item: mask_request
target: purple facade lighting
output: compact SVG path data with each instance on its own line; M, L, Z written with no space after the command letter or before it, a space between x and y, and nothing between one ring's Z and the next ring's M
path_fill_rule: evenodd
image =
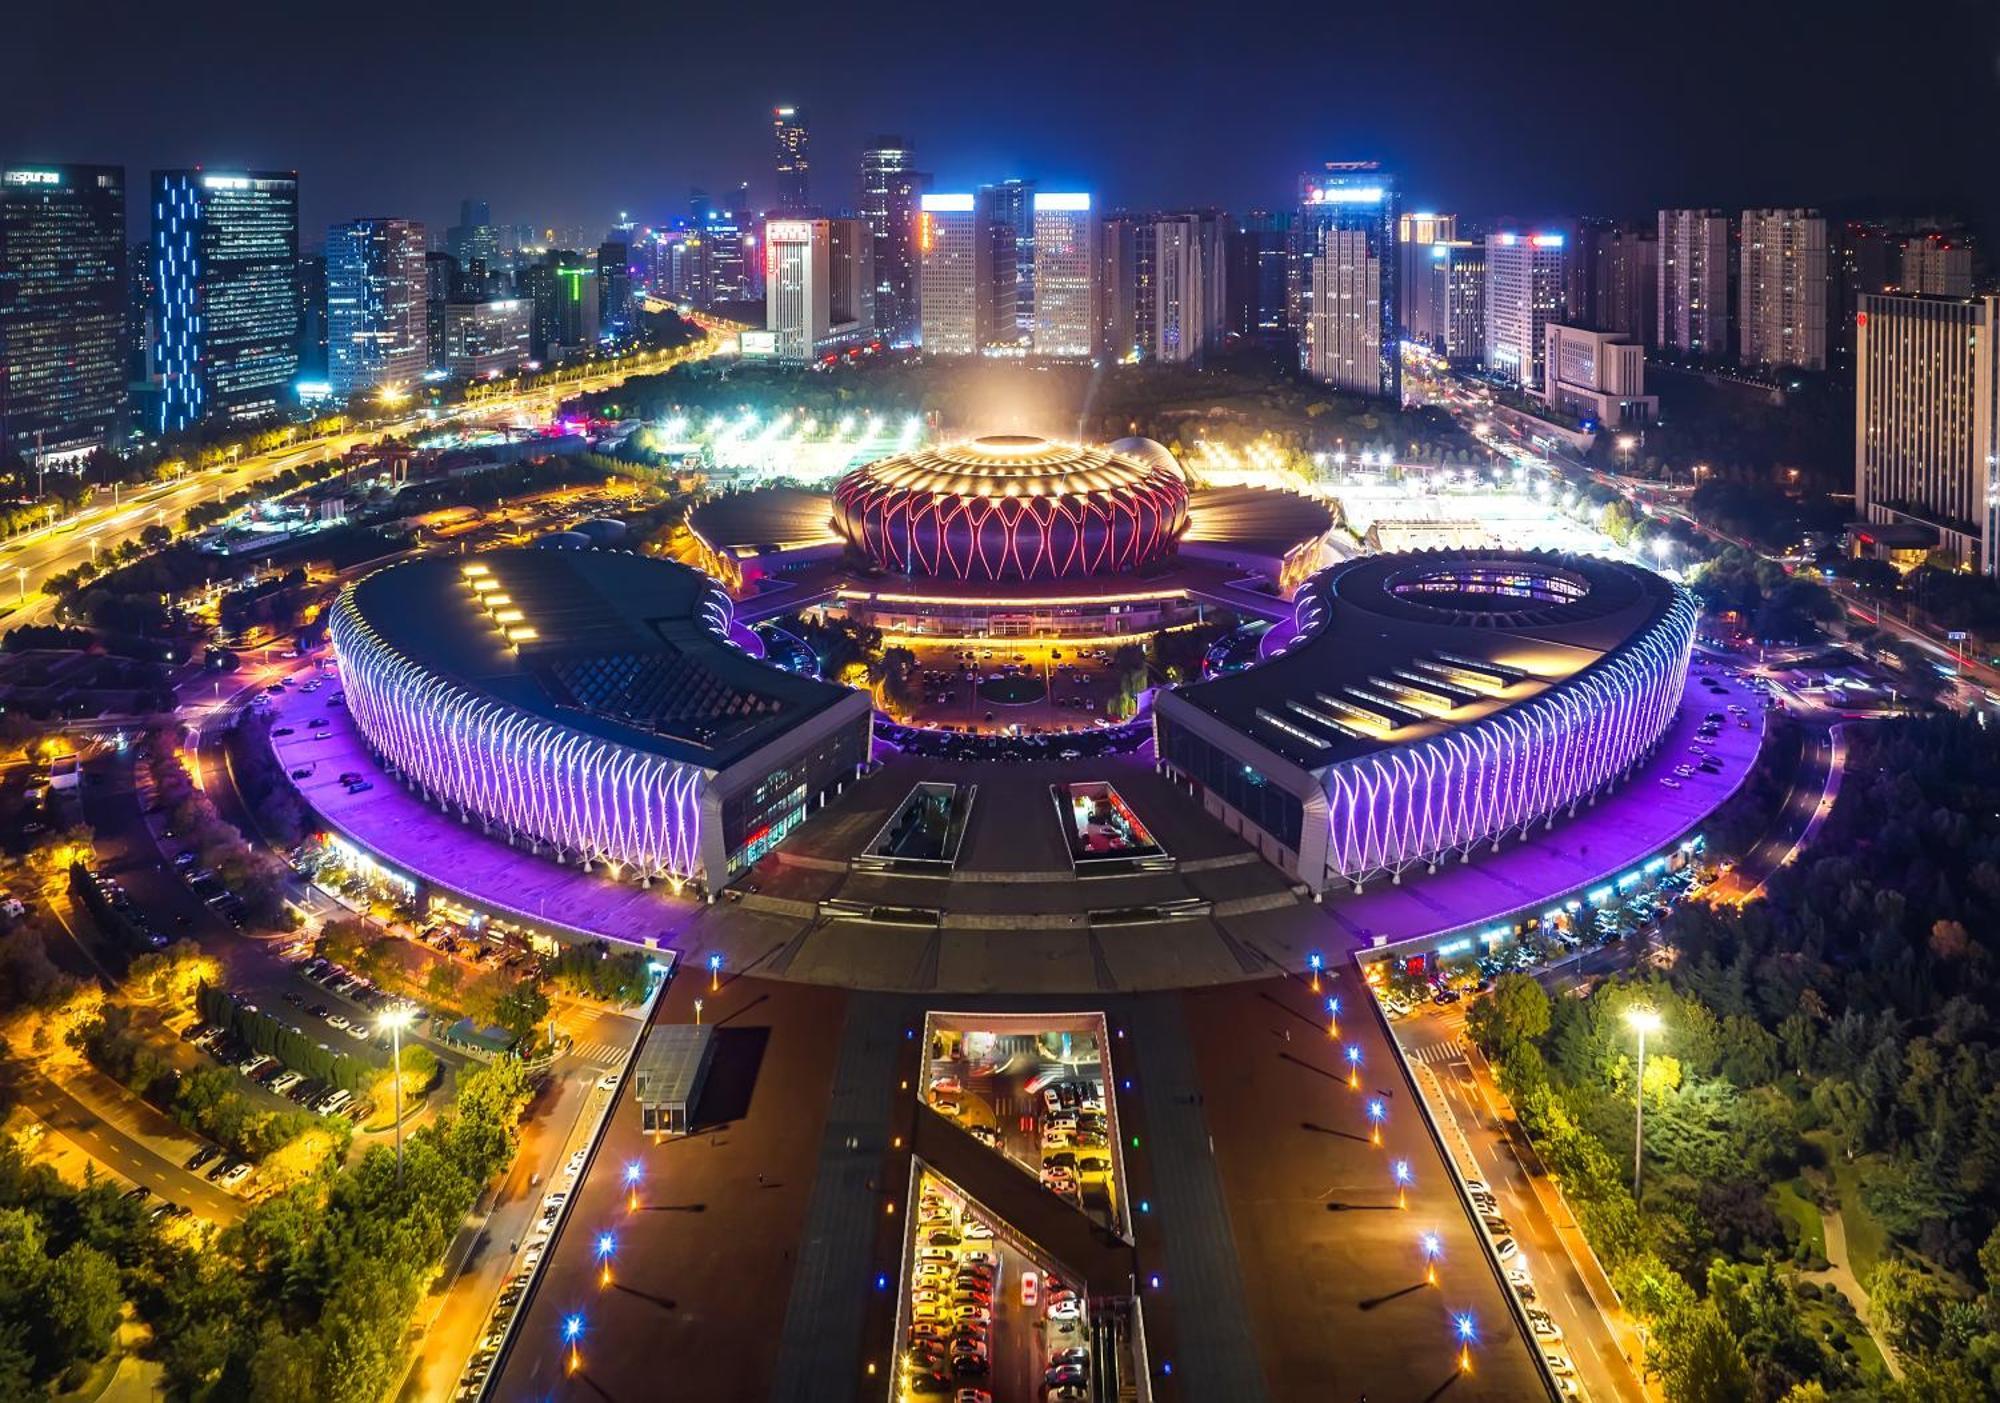
M1592 664L1541 694L1471 723L1331 766L1322 775L1327 802L1328 871L1355 882L1472 849L1546 820L1618 778L1648 753L1676 717L1684 688L1699 611L1691 595L1676 589L1669 605L1652 623ZM1309 585L1295 605L1295 622L1301 640L1324 627L1337 604Z
M561 856L614 863L644 875L684 880L703 878L701 820L705 773L702 768L588 736L523 713L434 673L387 643L355 606L352 586L337 600L328 627L341 664L346 704L362 734L383 759L438 801L458 809L462 817L495 825L509 838L552 844ZM711 630L728 630L728 604L717 595L703 603L704 621Z
M874 567L910 576L979 581L1085 579L1139 570L1171 554L1187 524L1188 487L1177 471L1158 463L1144 463L1113 453L1022 436L998 436L894 457L857 470L836 484L833 523Z

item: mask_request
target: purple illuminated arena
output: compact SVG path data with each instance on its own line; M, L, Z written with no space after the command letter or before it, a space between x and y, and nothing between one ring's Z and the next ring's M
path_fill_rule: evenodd
M840 534L876 568L918 578L975 581L1081 580L1139 571L1171 555L1188 521L1188 486L1175 467L1110 451L1019 435L998 435L899 455L858 469L836 484L833 519Z
M667 561L607 551L505 550L476 556L420 558L377 571L343 590L329 618L348 708L360 732L387 767L433 802L503 838L558 859L601 864L614 874L718 887L793 831L814 803L866 763L870 732L868 694L795 676L748 656L730 642L731 607L725 595L700 573Z
M1508 552L1430 552L1366 557L1326 570L1303 586L1295 600L1296 634L1274 655L1246 671L1161 696L1156 713L1160 757L1225 823L1254 833L1266 855L1317 890L1334 881L1356 883L1468 852L1556 817L1620 779L1649 754L1679 709L1698 611L1691 595L1643 568L1589 558Z

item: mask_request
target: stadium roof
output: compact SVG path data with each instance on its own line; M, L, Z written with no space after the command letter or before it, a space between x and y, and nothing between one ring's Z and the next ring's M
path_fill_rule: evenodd
M422 667L523 712L614 743L719 771L850 694L849 689L781 671L725 642L727 600L706 576L681 564L625 552L510 549L469 556L432 556L390 566L351 585L353 606L381 640Z
M1527 552L1439 551L1378 555L1347 562L1314 576L1297 594L1302 633L1276 656L1252 667L1180 690L1176 695L1306 770L1318 770L1383 748L1413 742L1498 713L1563 683L1666 617L1678 592L1673 585L1646 569L1595 558Z

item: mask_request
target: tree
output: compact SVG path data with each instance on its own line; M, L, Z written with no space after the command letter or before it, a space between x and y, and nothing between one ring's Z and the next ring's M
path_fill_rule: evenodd
M48 1373L56 1374L101 1358L111 1346L124 1302L117 1265L105 1254L80 1242L55 1258L45 1276L42 1303Z
M1750 1395L1750 1373L1738 1340L1712 1302L1682 1309L1660 1325L1653 1351L1669 1403L1739 1403Z
M1944 1317L1953 1297L1932 1275L1894 1259L1884 1259L1866 1284L1871 1310L1895 1346L1902 1352L1922 1355L1934 1352L1942 1338Z
M1512 1050L1524 1043L1536 1043L1549 1032L1552 1018L1551 1002L1539 982L1528 975L1510 972L1500 975L1486 994L1475 1002L1468 1015L1468 1029L1481 1047L1505 1060L1511 1057Z

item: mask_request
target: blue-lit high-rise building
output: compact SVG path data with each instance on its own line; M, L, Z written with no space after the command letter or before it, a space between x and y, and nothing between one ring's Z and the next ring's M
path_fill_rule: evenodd
M214 172L197 169L153 172L151 252L155 287L155 369L162 383L154 430L174 433L212 416L245 419L273 413L289 402L298 370L297 274L299 217L297 175L290 172Z
M331 227L328 234L326 256L329 378L334 396L344 399L372 392L406 392L420 380L429 364L427 318L428 274L424 225L408 219L359 219Z
M1400 203L1394 177L1375 162L1331 162L1300 177L1299 251L1294 278L1301 367L1310 378L1348 391L1400 403L1400 374L1397 233Z
M125 202L122 166L63 165L8 168L0 172L0 453L11 449L26 458L79 454L121 441L126 430L127 344Z

